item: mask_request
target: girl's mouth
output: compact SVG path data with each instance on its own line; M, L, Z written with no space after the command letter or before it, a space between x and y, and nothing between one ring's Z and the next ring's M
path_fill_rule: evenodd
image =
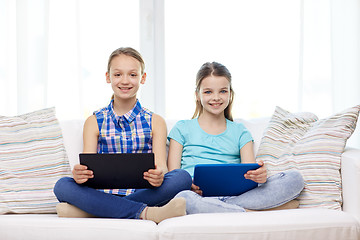
M212 106L214 107L218 107L222 104L220 103L208 103Z
M131 90L133 88L131 87L119 87L119 89L123 92L127 92Z

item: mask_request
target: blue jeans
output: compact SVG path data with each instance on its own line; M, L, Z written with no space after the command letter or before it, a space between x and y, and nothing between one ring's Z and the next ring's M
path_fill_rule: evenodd
M262 184L255 188L238 196L218 197L203 197L190 190L182 191L174 197L184 197L186 200L186 208L187 214L203 213L236 212L243 212L247 209L252 210L261 210L273 208L281 205L294 199L299 196L304 186L304 181L302 176L297 170L289 170L274 175L268 178L266 183Z
M95 189L76 183L73 178L65 177L58 180L54 187L54 193L60 202L66 202L75 206L95 216L109 218L117 218L138 219L146 206L161 206L165 204L181 191L190 189L192 182L191 176L185 170L177 169L165 174L163 182L161 186L153 189L138 189L133 193L127 196L120 196L101 192Z

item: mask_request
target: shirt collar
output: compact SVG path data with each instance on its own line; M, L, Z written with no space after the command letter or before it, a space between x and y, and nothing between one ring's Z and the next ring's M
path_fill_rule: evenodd
M142 107L138 99L137 99L136 103L133 108L128 112L121 116L118 116L115 112L113 106L114 101L113 98L108 106L108 109L112 118L118 123L120 124L121 120L122 119L126 120L129 123L131 123L140 112L142 108Z

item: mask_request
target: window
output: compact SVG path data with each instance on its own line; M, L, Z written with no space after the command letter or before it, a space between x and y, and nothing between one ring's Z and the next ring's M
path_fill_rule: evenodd
M55 106L58 119L68 119L83 118L90 115L95 110L108 104L111 96L111 88L105 83L105 75L108 57L117 47L128 46L138 49L140 45L139 22L139 1L115 0L80 0L76 1L68 0L63 1L53 0L35 0L30 3L25 0L19 1L5 0L0 2L0 27L1 35L6 37L0 39L0 48L4 54L0 54L0 115L12 115L21 114L42 108Z
M60 1L52 1L50 5L49 34L49 57L48 106L57 106L57 116L65 118L83 118L91 115L93 111L108 104L110 100L112 93L111 87L106 83L105 76L107 69L107 60L112 51L120 47L129 46L139 50L139 1L113 0L81 0L79 1L71 1L67 5ZM77 4L69 8L69 4Z
M86 118L95 110L106 105L109 101L112 91L105 81L107 59L111 51L121 46L130 46L139 50L146 61L147 82L140 92L139 97L143 105L168 119L186 119L192 116L194 109L195 76L201 65L208 61L217 61L227 66L232 74L235 99L233 114L235 118L253 118L271 115L276 105L292 111L307 111L316 113L321 119L346 108L359 104L359 28L360 9L357 1L265 0L195 0L137 0L31 0L1 0L0 8L0 115L16 115L47 107L56 106L58 119ZM354 146L360 145L359 135L356 131L350 142L354 141Z
M299 99L298 87L299 83L300 37L300 1L281 0L269 1L265 0L249 1L243 0L239 1L189 0L181 1L165 1L165 19L166 105L166 116L170 118L191 118L195 107L194 101L195 79L197 71L204 62L218 61L228 67L232 75L235 98L233 113L234 117L250 118L271 115L276 105L280 103L282 107L297 110Z

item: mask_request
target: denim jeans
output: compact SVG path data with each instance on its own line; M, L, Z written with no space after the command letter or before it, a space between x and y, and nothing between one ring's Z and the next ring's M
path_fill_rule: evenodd
M235 212L243 212L247 209L252 210L261 210L273 208L281 205L298 197L304 186L304 181L302 176L297 170L289 170L274 175L268 178L266 183L261 184L257 187L238 196L216 197L203 197L190 190L182 191L174 197L184 197L186 200L186 208L187 214L204 213Z
M75 206L95 216L107 218L117 218L138 219L146 206L161 206L165 204L181 191L190 189L192 182L191 176L185 170L177 169L165 174L163 182L161 186L153 189L138 189L133 193L127 196L121 196L105 193L89 187L76 183L73 178L65 177L58 180L54 187L54 193L60 202L66 202Z

